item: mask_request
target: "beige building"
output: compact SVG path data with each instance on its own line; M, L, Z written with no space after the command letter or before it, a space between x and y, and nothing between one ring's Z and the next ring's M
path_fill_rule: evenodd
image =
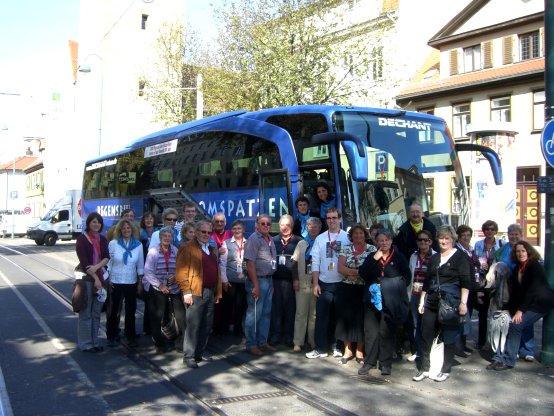
M461 154L464 171L471 190L472 226L478 238L482 222L487 218L498 221L502 232L508 224L516 221L523 226L525 238L537 245L544 245L544 198L537 194L536 177L545 174L545 164L540 148L540 136L544 121L544 38L543 34L544 4L543 0L474 0L429 40L428 44L433 48L426 62L411 81L396 97L398 107L431 113L445 119L456 142L471 142L493 147L501 157L505 184L497 188L492 182L492 175L479 155ZM433 183L433 178L429 178L429 193L434 194L443 193L447 183ZM432 198L436 202L442 199Z

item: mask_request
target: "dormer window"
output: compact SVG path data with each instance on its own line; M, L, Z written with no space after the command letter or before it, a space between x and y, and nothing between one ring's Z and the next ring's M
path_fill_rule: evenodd
M464 72L469 72L478 70L482 69L481 52L481 44L462 49L463 50L464 68Z
M523 34L519 36L520 50L520 60L522 61L526 60L533 59L540 57L540 40L539 31L535 31L529 33Z

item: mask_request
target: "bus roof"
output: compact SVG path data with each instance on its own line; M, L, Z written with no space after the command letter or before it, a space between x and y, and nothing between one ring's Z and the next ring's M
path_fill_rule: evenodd
M171 140L180 136L184 131L195 129L202 126L220 121L227 118L242 117L263 121L272 116L279 115L308 113L323 114L328 118L336 111L351 112L363 112L385 117L397 117L407 115L411 117L428 119L432 118L442 122L441 118L426 113L410 112L402 110L368 107L345 106L331 105L298 105L296 106L289 106L266 109L250 112L243 110L228 112L192 121L155 132L132 141L121 150L89 160L86 164L93 163L110 157L114 157L126 153L131 149L136 149Z

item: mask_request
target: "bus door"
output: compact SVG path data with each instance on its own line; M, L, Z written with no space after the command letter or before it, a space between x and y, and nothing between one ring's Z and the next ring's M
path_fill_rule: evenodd
M265 171L260 173L259 188L260 202L259 200L260 213L266 214L270 216L272 220L272 224L271 233L279 233L278 221L283 214L292 214L292 194L290 177L288 169L278 169L280 170Z

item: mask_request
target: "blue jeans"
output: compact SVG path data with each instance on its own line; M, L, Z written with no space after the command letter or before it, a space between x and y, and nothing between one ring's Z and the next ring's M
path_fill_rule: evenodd
M519 356L522 358L529 355L533 357L535 352L534 331L534 325L530 325L522 330L520 346L519 351Z
M412 320L412 323L411 323L413 331L410 341L414 340L413 341L415 344L417 357L422 357L421 342L421 316L419 312L418 307L420 302L421 296L420 294L412 294L410 301L410 311L409 318L407 318Z
M495 361L501 362L511 367L514 367L516 362L516 357L519 350L522 333L526 327L533 327L534 323L543 317L545 314L529 311L523 313L521 324L510 323L508 335L503 354L498 351L494 354L493 359Z
M315 340L315 347L317 351L323 353L328 351L328 331L331 308L335 301L337 292L341 283L342 282L332 283L326 283L319 280L319 284L321 293L316 302L316 313L315 332L314 336ZM334 335L334 327L332 332Z
M259 290L259 296L257 302L252 295L253 286L251 280L246 280L245 285L247 304L247 309L245 319L246 348L249 349L267 344L271 318L271 314L273 287L273 283L272 278L258 278Z

